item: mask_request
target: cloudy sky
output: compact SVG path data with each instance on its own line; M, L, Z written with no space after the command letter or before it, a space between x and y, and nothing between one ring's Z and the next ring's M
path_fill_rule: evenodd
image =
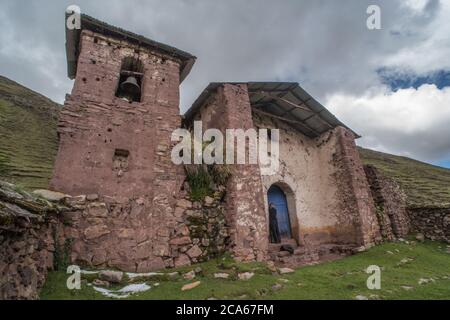
M70 92L73 82L66 77L64 38L64 10L71 4L77 4L83 12L102 20L190 52L198 58L191 73L181 87L182 98L180 108L183 113L207 84L214 81L295 81L362 136L357 144L378 150L411 157L450 168L450 0L369 0L318 0L304 1L224 0L84 1L46 0L32 1L0 0L0 73L59 102L63 102L65 93ZM367 8L371 3L381 7L381 30L369 30L366 25Z

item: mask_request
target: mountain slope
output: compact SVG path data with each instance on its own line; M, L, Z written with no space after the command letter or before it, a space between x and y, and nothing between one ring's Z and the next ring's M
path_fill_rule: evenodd
M51 100L4 77L0 77L0 179L13 182L22 187L30 189L46 188L50 179L54 160L58 146L56 129L58 112L61 106Z
M387 176L398 182L404 190L407 196L408 205L413 206L422 206L450 204L450 169L446 169L428 164L405 157L397 156L358 147L363 164L370 164L375 166Z
M0 76L0 179L7 180L27 189L46 188L52 173L53 164L58 146L56 129L58 112L62 107L45 97L6 78ZM358 147L363 164L372 164L381 170L385 175L394 179L402 186L408 197L408 204L415 206L450 204L450 170L434 166L405 157L396 156Z

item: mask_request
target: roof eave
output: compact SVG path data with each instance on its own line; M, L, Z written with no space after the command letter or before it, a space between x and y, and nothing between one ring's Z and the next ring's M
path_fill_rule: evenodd
M195 62L196 57L186 52L162 43L157 42L139 35L133 33L113 26L86 15L82 14L81 17L81 30L73 30L66 29L66 51L68 74L69 79L75 79L77 69L78 51L81 31L85 29L102 34L102 33L107 31L110 36L121 39L125 38L139 44L161 52L178 59L181 61L180 72L180 83L188 76ZM66 13L66 20L69 14Z
M334 127L340 126L345 128L351 132L357 140L358 138L362 137L354 131L339 120L321 104L300 87L298 83L294 82L214 82L216 83L211 83L205 88L201 94L195 101L191 107L182 117L184 122L186 123L190 122L195 115L200 109L208 99L212 92L214 92L220 85L228 83L231 84L238 84L247 83L249 86L249 92L258 90L252 90L251 87L255 87L267 85L277 85L281 87L289 87L282 90L293 90L297 87L301 89L307 94L309 98L315 102L335 119L335 122L333 123Z

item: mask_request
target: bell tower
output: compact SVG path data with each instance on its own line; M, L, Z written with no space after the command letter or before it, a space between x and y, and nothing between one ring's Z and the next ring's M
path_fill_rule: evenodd
M179 105L179 85L188 74L195 60L194 56L182 51L99 21L86 15L81 15L81 29L70 30L66 29L66 48L69 78L76 79L71 94L67 96L59 121L58 132L60 143L50 188L73 195L90 194L122 198L153 197L156 189L172 192L183 174L170 160L171 140L171 132L180 126Z

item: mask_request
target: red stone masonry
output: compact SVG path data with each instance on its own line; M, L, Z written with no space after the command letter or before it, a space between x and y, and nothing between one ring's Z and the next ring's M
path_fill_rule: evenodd
M75 196L81 194L98 194L101 201L81 216L75 214L69 234L74 240L72 260L85 264L105 265L131 271L146 271L174 265L169 241L176 224L174 209L184 178L183 168L172 163L170 156L172 143L170 139L172 131L180 126L179 105L180 63L175 58L135 46L128 43L83 30L80 39L80 52L75 83L71 95L67 97L59 122L60 145L51 184L52 188ZM128 102L115 96L119 81L119 75L123 59L130 56L138 57L144 67L141 102ZM115 157L116 150L125 150L128 154L124 167L118 166Z
M381 241L380 230L377 219L373 200L360 157L356 147L354 134L342 127L335 128L338 138L338 151L335 159L338 166L339 176L337 180L341 194L343 206L342 215L354 216L354 221L357 232L357 244L363 247L369 247Z
M261 261L267 258L268 244L268 224L266 220L263 191L259 166L246 164L244 165L231 165L233 173L228 185L226 198L227 208L226 214L231 241L231 251L238 260L247 261L257 260ZM249 96L246 84L225 84L218 87L216 91L199 111L196 118L203 121L203 129L216 128L223 132L227 129L241 129L246 130L254 127Z

